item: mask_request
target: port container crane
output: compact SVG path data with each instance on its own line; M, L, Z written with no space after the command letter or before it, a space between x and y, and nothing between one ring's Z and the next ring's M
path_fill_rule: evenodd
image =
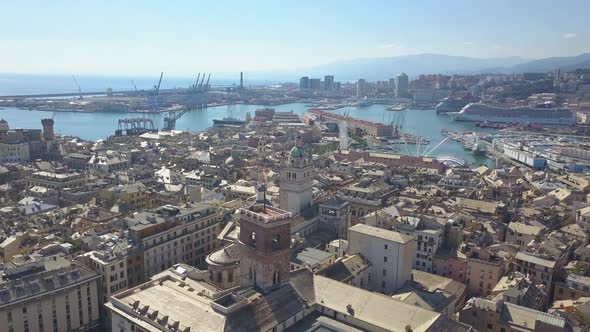
M196 90L197 90L201 74L199 72L196 82L193 87L195 91Z
M161 72L161 76L160 77L157 85L154 85L152 92L148 94L148 107L150 112L157 112L159 109L160 100L159 99L159 91L161 84L163 76L163 72Z
M209 89L209 84L211 73L209 73L208 76L207 80L205 84L204 89L207 90Z
M203 87L203 83L205 78L205 74L207 73L203 73L203 75L201 81L199 85L199 88L202 88Z
M79 99L83 99L81 88L77 81L75 77L75 75L72 75L73 80L75 84L78 89L79 97Z

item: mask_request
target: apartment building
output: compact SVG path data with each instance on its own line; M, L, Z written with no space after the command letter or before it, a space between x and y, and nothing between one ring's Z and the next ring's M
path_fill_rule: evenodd
M26 179L27 186L37 186L54 189L60 191L66 188L74 189L85 186L89 180L88 176L84 174L76 172L54 172L40 171L34 173Z
M178 263L184 263L196 266L203 265L207 256L218 247L217 238L222 229L221 224L222 215L213 205L206 203L199 203L190 208L182 209L167 204L152 211L139 213L126 219L129 230L129 235L140 251L144 267L144 280Z
M4 275L0 283L0 332L74 331L100 331L99 297L98 292L101 278L99 274L87 268L71 262L63 258L55 256L41 260L29 262L19 265L12 264L3 271Z
M111 242L103 244L100 249L88 252L79 257L77 260L102 276L101 285L101 303L105 303L109 301L110 296L128 288L127 275L127 263L128 251L131 247L124 241L120 242Z
M546 257L542 257L531 253L522 252L518 252L512 262L514 270L528 275L535 284L542 284L549 288L551 287L558 266L557 262Z
M413 237L417 240L417 249L413 268L422 271L429 272L433 272L433 258L438 249L443 243L444 225L440 224L435 221L428 220L415 217L408 216L399 218L393 225L394 230Z
M357 224L349 229L349 255L361 254L371 263L367 277L367 289L380 292L387 294L391 294L404 285L405 282L411 278L411 272L416 252L416 239L410 236L396 232L362 224Z
M526 247L533 240L542 233L544 227L533 225L531 225L519 222L509 222L508 226L506 231L505 242L517 245L522 249Z
M502 258L483 248L475 247L468 252L467 257L466 283L468 287L468 294L475 296L479 296L490 295L494 287L503 276L506 268L506 263Z

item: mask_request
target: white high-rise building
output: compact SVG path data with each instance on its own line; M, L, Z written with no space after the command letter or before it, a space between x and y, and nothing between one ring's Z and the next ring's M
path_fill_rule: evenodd
M357 224L349 229L349 242L348 255L361 254L371 263L368 279L368 284L364 288L386 294L391 294L403 286L411 277L411 273L414 257L416 253L416 241L413 237L397 232L362 224Z
M312 200L312 179L313 177L310 156L302 148L303 142L298 136L296 146L292 148L286 161L281 170L280 185L279 193L280 197L279 207L284 210L290 212L294 215L298 214L307 207L311 206Z

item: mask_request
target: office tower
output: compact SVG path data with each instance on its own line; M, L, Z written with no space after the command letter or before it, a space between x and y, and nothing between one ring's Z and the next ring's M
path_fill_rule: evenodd
M409 97L408 92L408 76L404 73L402 73L397 76L396 93L396 97L399 98L407 98Z
M324 89L329 91L334 89L334 76L330 75L326 75L324 79Z
M300 89L309 89L310 87L309 77L305 76L300 78Z
M357 90L356 96L357 98L361 98L365 96L366 94L366 81L363 79L358 79L357 82L356 86Z

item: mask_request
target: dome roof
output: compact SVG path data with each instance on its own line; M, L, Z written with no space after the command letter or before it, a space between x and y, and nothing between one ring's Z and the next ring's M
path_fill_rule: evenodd
M228 266L229 265L234 265L239 262L240 258L239 257L239 248L234 244L230 244L232 245L227 246L212 253L211 253L207 259L210 264L212 263L216 265Z
M295 147L292 148L290 152L290 156L293 158L296 158L303 157L304 153L303 149L300 147L295 146Z
M234 165L235 161L233 157L233 156L230 155L230 156L226 159L224 164L227 166Z
M1 118L0 123L5 124L3 123L7 123L8 122L4 119L2 119Z

